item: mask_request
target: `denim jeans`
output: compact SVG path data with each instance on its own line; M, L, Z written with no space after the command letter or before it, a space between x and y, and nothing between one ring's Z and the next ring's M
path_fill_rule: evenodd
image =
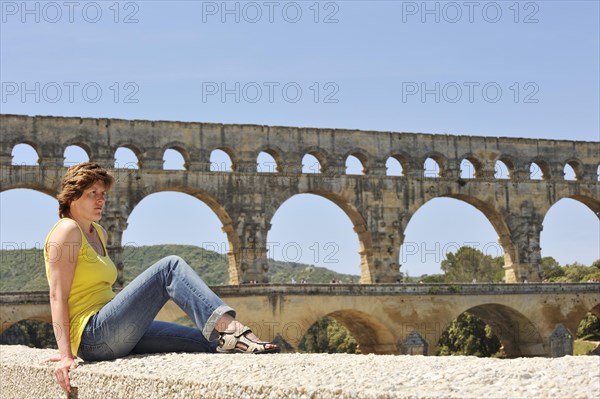
M228 313L235 317L235 311L221 300L188 265L184 260L176 256L169 256L160 260L137 277L90 319L85 328L78 351L78 356L85 360L94 361L115 359L133 353L190 352L212 352L216 350L218 334L213 328L223 314ZM170 298L188 315L198 328L186 327L178 324L154 321L155 316Z

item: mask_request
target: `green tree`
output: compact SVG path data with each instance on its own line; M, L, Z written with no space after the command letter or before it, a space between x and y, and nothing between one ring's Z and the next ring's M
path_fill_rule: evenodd
M449 355L471 355L481 357L489 357L496 354L500 349L501 345L498 339L487 324L480 319L468 312L464 312L456 319L451 324L442 334L436 354L444 356Z
M360 352L356 341L346 328L334 319L329 317L323 317L309 328L299 344L299 349L304 352L315 353L342 353L359 354Z
M556 260L552 257L545 257L541 259L542 277L545 280L551 281L554 279L559 278L564 276L564 270Z
M581 321L578 327L577 332L577 338L587 339L598 340L600 339L600 320L595 315L591 313L587 313L586 317Z
M446 282L471 282L475 280L478 282L501 282L504 274L503 265L504 261L502 257L493 258L489 255L485 255L479 250L469 247L463 246L455 253L450 252L446 254L446 259L442 261L441 268L444 272L446 276Z
M0 334L0 344L5 345L24 345L37 348L57 348L54 332L52 326L52 324L37 320L23 320L14 324Z

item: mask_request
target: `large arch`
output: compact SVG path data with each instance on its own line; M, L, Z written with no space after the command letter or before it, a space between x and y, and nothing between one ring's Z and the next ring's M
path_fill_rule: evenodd
M495 303L488 303L464 309L450 316L452 321L462 313L468 312L483 320L489 326L500 341L507 356L511 358L519 357L540 356L545 356L544 344L544 340L535 324L519 311L506 305Z
M149 197L156 194L167 193L188 195L196 199L209 208L212 213L221 224L221 229L225 234L227 242L223 244L222 240L211 240L199 243L204 249L217 251L225 249L227 251L229 266L228 271L230 284L239 284L240 280L240 272L237 260L240 253L240 245L238 237L233 227L231 218L223 206L213 197L209 193L187 187L183 189L180 187L166 187L158 187L148 192L134 204L132 204L131 210L128 215L128 220L142 202ZM122 240L123 245L128 244L131 240L125 230ZM172 219L172 209L167 212L163 211L168 218ZM198 222L196 227L199 231L206 226ZM189 223L195 222L190 216L185 220ZM184 207L179 207L182 211Z
M544 215L543 226L540 237L540 243L542 256L552 256L562 265L578 262L588 266L592 264L595 260L600 259L600 247L598 243L595 248L590 248L584 241L600 242L600 202L586 196L573 196L563 198L554 203ZM590 236L596 238L590 240Z
M348 308L328 312L325 311L315 315L309 320L303 320L307 326L311 326L323 317L327 316L333 318L345 327L356 340L358 344L362 354L379 353L379 348L390 344L395 341L394 335L386 325L372 315L360 310Z
M296 194L284 200L273 214L273 218L270 222L275 228L270 230L268 242L271 247L277 242L272 239L273 233L280 234L277 230L277 218L282 216L277 214L285 205L289 201L300 195L313 195L332 203L349 219L348 232L351 227L358 238L358 260L360 267L361 283L368 283L374 282L374 270L371 269L372 261L368 258L372 253L372 243L370 235L366 227L366 222L359 210L339 194L326 191L310 190L309 191ZM308 252L310 256L318 254L318 260L328 261L330 265L322 264L328 262L312 262L324 267L333 268L340 262L336 255L344 251L339 248L338 240L333 240L324 238L304 245L304 248L300 247L303 251ZM342 226L342 230L336 229L336 233L327 232L328 236L339 237L340 231L345 230ZM296 211L296 217L304 219L303 223L309 220ZM308 213L316 217L321 227L321 218L313 212ZM282 249L288 243L286 239L284 243L278 243ZM338 269L335 271L351 274L347 271L342 271ZM305 198L302 207L307 202ZM287 228L294 228L288 224ZM319 232L325 234L324 229ZM349 237L344 237L340 242Z
M501 214L495 210L493 206L477 198L468 195L460 194L448 194L431 199L419 206L413 215L412 215L405 231L405 238L400 256L400 265L404 264L407 256L406 248L409 244L413 245L412 250L407 252L423 251L427 254L435 254L440 264L447 251L451 250L455 251L465 244L479 244L477 245L468 245L480 250L486 255L495 256L499 256L498 246L502 249L505 261L505 269L510 268L516 258L516 254L517 249L510 239L509 230ZM476 210L490 223L497 236L492 239L491 234L482 235L482 233L471 230L476 238L472 241L466 241L461 240L448 242L442 247L440 242L439 251L436 244L435 248L425 246L424 249L421 242L416 243L410 239L410 230L415 223L415 216L433 204L433 201L439 202L445 199L453 199L472 206ZM464 228L464 223L470 222L470 219L464 217L465 207L461 209L455 209L436 215L436 220L444 216L456 218L455 224L461 223ZM468 232L469 229L462 229Z

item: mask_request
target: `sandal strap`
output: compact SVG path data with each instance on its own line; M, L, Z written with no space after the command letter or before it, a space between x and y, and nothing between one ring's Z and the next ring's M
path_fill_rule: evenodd
M239 331L225 331L220 334L219 347L221 352L241 352L248 353L261 352L267 350L266 345L271 344L268 342L257 342L250 339L245 335L253 331L248 327L246 326ZM242 344L246 347L245 349L238 347L238 343Z

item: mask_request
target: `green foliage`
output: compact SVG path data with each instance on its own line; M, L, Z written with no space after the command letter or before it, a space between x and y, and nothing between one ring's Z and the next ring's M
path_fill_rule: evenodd
M0 334L0 345L24 345L37 348L57 348L54 334L52 324L36 320L23 320L14 324L10 327Z
M442 334L436 354L444 356L447 355L469 355L481 357L489 357L494 355L500 350L501 344L488 325L480 319L466 311L451 323L451 324Z
M597 340L600 340L600 320L595 315L591 313L587 313L586 317L581 321L578 327L577 332L577 338Z
M334 319L329 317L323 317L310 327L299 344L299 348L302 352L317 353L342 353L357 354L361 353L356 341L345 327Z
M45 273L43 254L41 249L23 249L21 250L0 250L0 292L21 291L46 291L49 289Z
M478 282L501 282L504 274L503 266L504 262L504 257L499 257L493 258L489 255L485 255L480 251L474 248L463 246L455 253L450 252L446 254L446 259L442 261L441 268L445 275L445 282L473 282L474 280Z
M219 285L228 284L229 276L227 255L221 254L198 247L186 245L155 245L151 246L125 246L122 258L124 269L125 286L129 283L138 275L157 261L168 255L174 254L184 258L196 272L210 285ZM1 262L0 267L0 292L19 291L48 291L48 285L45 273L43 254L41 249L29 249L25 250L4 250L0 251ZM304 279L307 283L329 283L333 280L358 283L359 279L357 275L340 274L325 268L296 263L291 263L269 260L269 270L267 274L272 283L288 283L294 278L298 283Z
M586 266L577 262L563 266L560 266L552 257L546 257L542 259L542 268L544 281L553 282L586 282L593 279L600 280L600 260L595 261L591 266Z
M446 281L446 275L444 274L435 274L433 275L427 275L421 276L421 278L417 280L422 282L425 283L445 283Z

